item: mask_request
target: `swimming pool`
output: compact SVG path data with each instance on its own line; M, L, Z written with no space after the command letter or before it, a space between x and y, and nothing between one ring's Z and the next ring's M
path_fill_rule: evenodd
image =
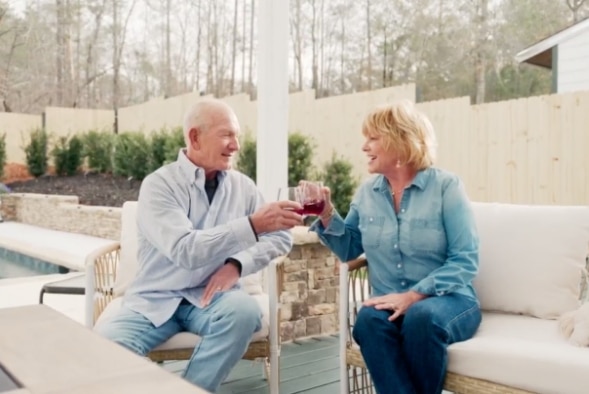
M40 260L35 258L2 248L0 248L0 279L24 277L42 275L46 274L65 273L70 272L67 268Z

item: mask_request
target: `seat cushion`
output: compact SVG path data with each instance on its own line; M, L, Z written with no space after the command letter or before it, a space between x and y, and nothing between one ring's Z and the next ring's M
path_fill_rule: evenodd
M154 350L171 350L187 348L194 348L201 338L193 333L186 332L182 332L175 335L167 341L155 348ZM253 335L251 342L263 341L267 339L269 334L269 297L265 294L251 295L258 303L263 313L262 322L262 328ZM95 324L98 325L115 315L122 305L123 297L118 297L109 303Z
M473 203L473 209L480 237L480 271L474 282L483 310L523 314L548 319L556 319L565 312L579 308L581 274L584 268L589 244L589 206L544 206L489 203Z
M483 321L476 335L470 340L454 344L449 347L449 360L448 371L462 375L485 380L538 393L553 393L586 394L589 386L589 348L574 347L558 334L557 321L539 319L526 316L485 312L483 316Z
M121 296L129 286L135 276L138 268L137 255L138 244L137 223L136 217L137 213L137 201L126 201L122 207L121 224L121 234L120 243L121 247L120 254L120 263L117 268L117 274L113 289L115 297ZM263 294L262 279L260 272L258 272L239 279L242 287L250 295Z

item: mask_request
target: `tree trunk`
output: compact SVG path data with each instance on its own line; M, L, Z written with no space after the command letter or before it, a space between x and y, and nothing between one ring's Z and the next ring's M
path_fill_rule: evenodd
M252 3L250 19L250 31L249 64L249 71L248 80L249 90L249 94L252 99L255 98L254 86L253 81L253 64L254 42L254 36L255 14L255 0L252 0Z
M246 62L245 63L246 55L246 44L245 46L246 38L246 1L243 1L242 16L242 37L241 58L242 62L241 79L241 89L240 89L242 93L246 92L246 88L245 84L246 80L245 71L246 70L245 66Z
M372 91L372 73L371 50L372 43L371 38L371 32L370 9L370 0L366 0L366 21L367 43L367 68L366 72L367 76L367 89Z
M118 52L119 54L119 25L118 18L119 20L118 9L118 0L112 0L112 4L113 8L112 12L113 22L112 43L113 47L112 56L113 72L112 87L113 85L112 98L112 106L113 110L117 111L119 106L118 100L119 96L119 72L120 68L119 59ZM114 127L114 131L116 134L119 130L115 121Z
M316 32L317 28L317 12L315 0L312 0L312 13L311 30L312 52L312 79L311 88L314 89L316 94L318 93L318 59L317 36Z
M488 0L479 0L477 12L477 21L476 25L477 29L477 46L475 56L475 75L476 87L475 104L481 104L485 102L486 78L487 42L488 28L487 30L488 16Z
M235 0L234 5L233 33L232 48L231 72L230 85L230 90L229 88L230 96L234 94L235 79L236 57L237 32L238 12L238 0Z
M195 82L196 80L195 88L197 92L201 93L200 82L200 73L201 53L202 31L202 24L198 22L197 33L197 40L196 63L196 71ZM198 20L201 21L202 19L201 13L202 5L202 0L198 0L197 7Z

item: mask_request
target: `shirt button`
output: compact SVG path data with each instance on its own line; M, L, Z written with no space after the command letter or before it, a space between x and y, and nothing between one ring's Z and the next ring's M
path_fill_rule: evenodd
M406 286L406 282L404 281L402 281L401 284L404 288Z
M402 264L398 263L400 264L397 264L397 268L400 268L398 269L402 268Z
M394 244L394 245L395 250L398 246L397 244Z
M373 218L371 216L369 219L369 222L373 222Z
M401 209L401 212L404 213L405 211L405 209Z

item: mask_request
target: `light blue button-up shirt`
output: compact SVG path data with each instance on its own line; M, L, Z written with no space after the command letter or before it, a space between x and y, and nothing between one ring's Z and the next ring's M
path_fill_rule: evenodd
M138 269L137 274L124 296L124 305L148 318L156 326L160 326L172 316L183 297L195 305L199 304L205 287L211 275L223 265L228 257L242 262L242 277L256 272L267 266L271 259L288 253L292 246L291 232L283 231L261 234L258 242L247 217L263 205L263 197L251 179L236 171L223 171L218 174L219 183L210 205L204 187L205 177L204 170L196 166L180 151L177 161L162 167L143 180L137 206L138 246Z
M471 283L478 270L479 240L471 207L461 181L456 175L436 168L429 168L418 173L411 184L404 190L398 214L394 210L390 187L384 176L378 175L363 183L355 195L345 220L336 214L325 229L318 221L311 227L342 261L349 261L364 253L369 263L369 279L375 296L412 290L429 296L440 295L454 292L477 298Z

